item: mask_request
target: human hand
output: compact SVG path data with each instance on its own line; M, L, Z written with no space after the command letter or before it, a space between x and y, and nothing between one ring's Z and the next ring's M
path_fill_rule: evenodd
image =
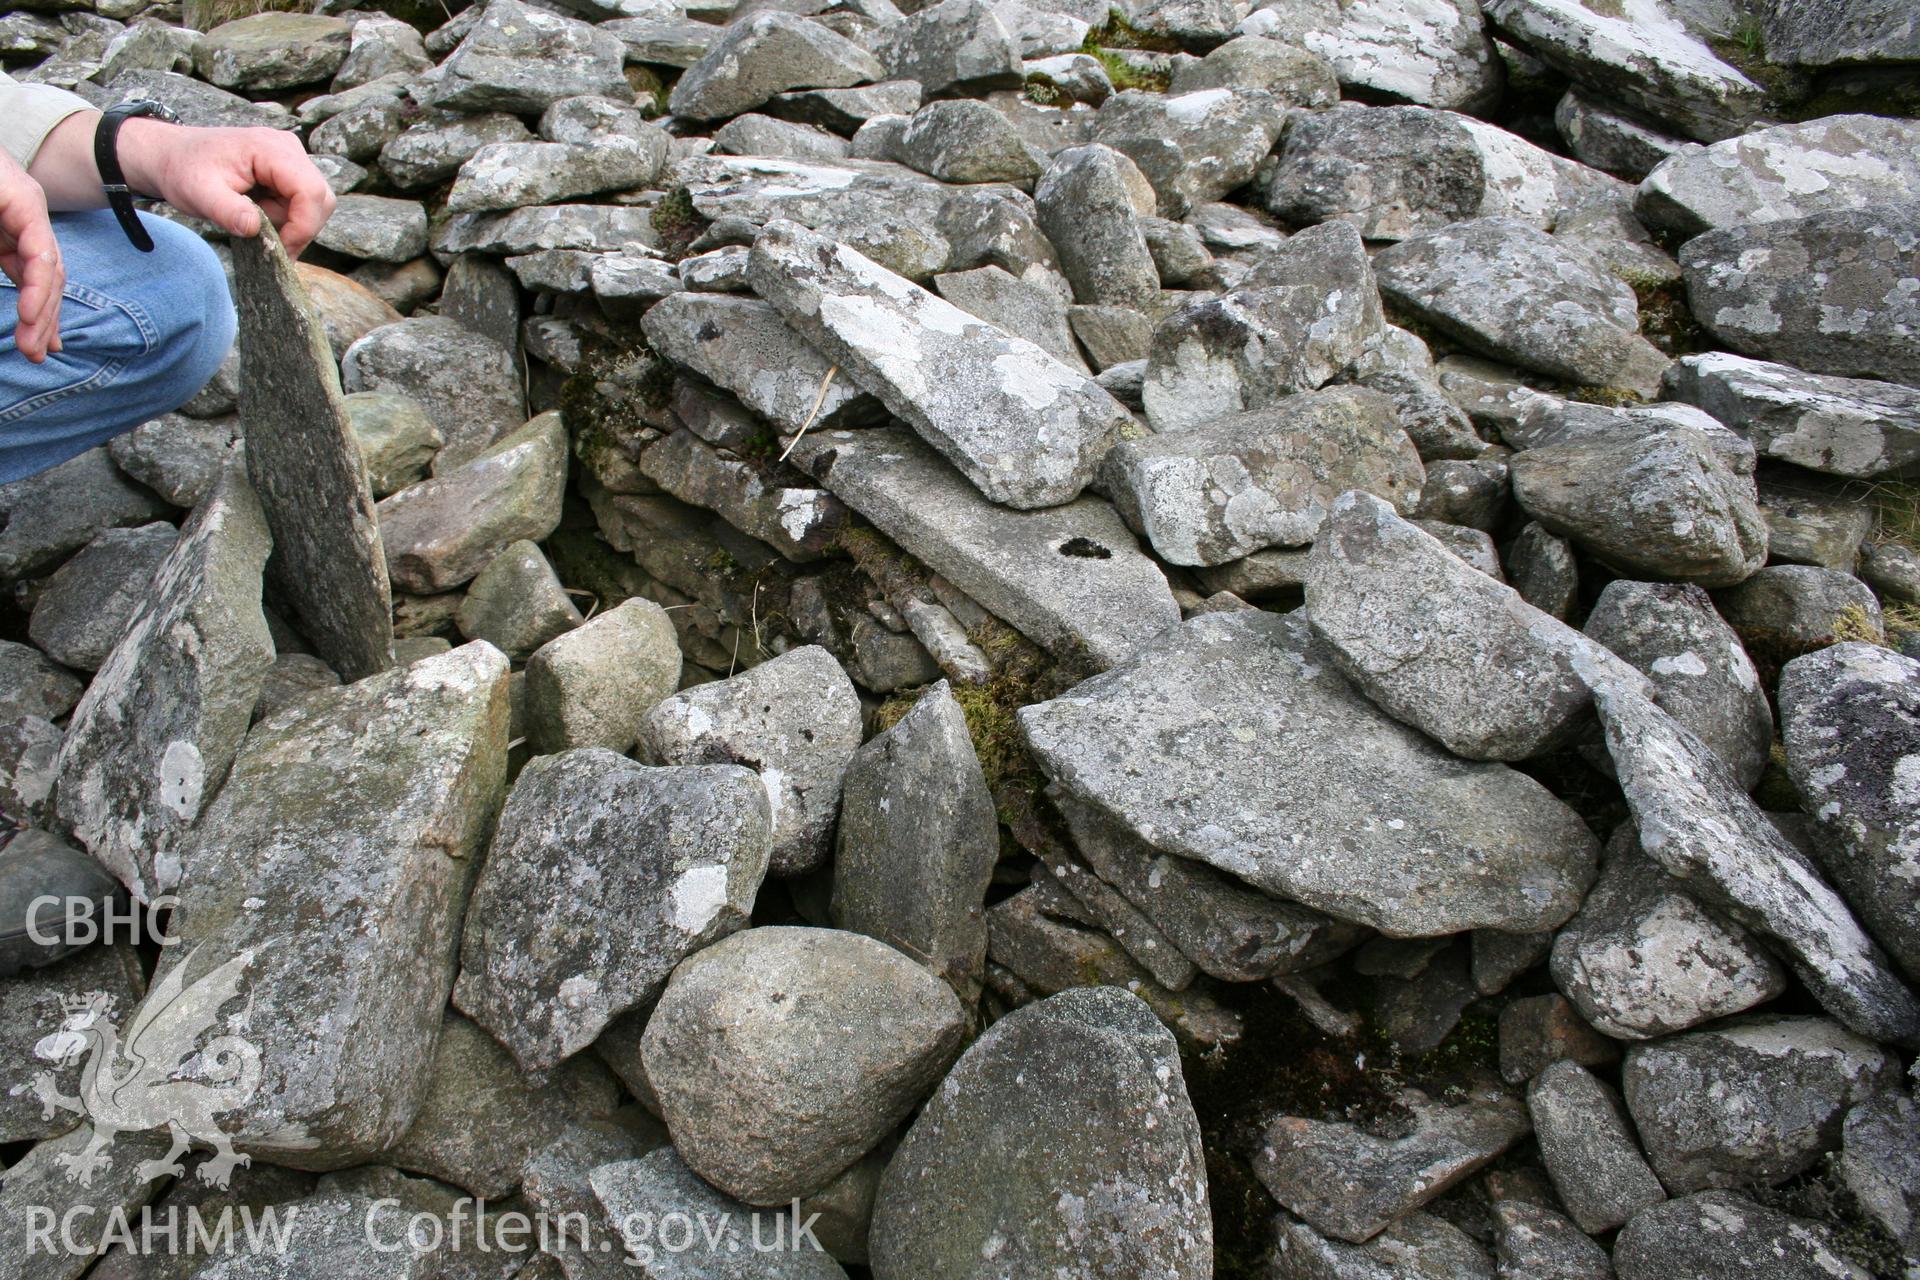
M278 230L289 255L297 256L312 240L335 208L336 197L296 136L286 131L264 128L193 128L135 117L121 125L119 157L131 188L163 199L184 213L209 219L234 236L249 237L258 234L260 211L264 211Z
M44 363L49 353L61 351L58 323L65 282L63 262L50 223L45 194L40 185L5 152L0 150L0 270L16 284L17 320L14 338L16 347L31 363Z

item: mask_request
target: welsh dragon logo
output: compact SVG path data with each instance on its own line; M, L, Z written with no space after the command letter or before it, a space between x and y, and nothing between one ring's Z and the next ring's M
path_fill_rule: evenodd
M49 1120L59 1109L79 1114L91 1121L93 1136L84 1149L57 1157L69 1180L90 1187L94 1174L111 1163L107 1151L119 1133L169 1129L173 1146L163 1159L141 1161L135 1175L141 1181L184 1174L182 1158L196 1143L215 1152L197 1168L199 1179L225 1189L235 1167L251 1164L249 1156L237 1153L214 1117L246 1103L260 1087L262 1075L260 1049L238 1035L219 1035L199 1046L200 1038L219 1022L219 1009L238 995L241 980L255 953L247 949L187 986L184 981L195 952L171 967L136 1010L123 1042L109 1019L110 999L100 992L64 999L64 1028L39 1042L37 1055L63 1069L86 1056L77 1098L61 1093L53 1071L43 1071L33 1080L33 1090Z

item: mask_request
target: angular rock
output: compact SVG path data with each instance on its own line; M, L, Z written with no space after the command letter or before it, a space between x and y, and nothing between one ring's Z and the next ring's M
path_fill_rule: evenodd
M1566 1218L1548 1208L1519 1200L1495 1200L1492 1207L1495 1224L1496 1275L1502 1280L1611 1280L1614 1273L1607 1252Z
M985 0L944 0L914 12L909 18L888 28L877 50L890 79L917 81L928 98L1020 86L1022 75L1021 53L1016 41Z
M882 1139L929 1092L961 1047L966 1014L947 985L902 954L871 938L835 930L771 927L746 931L697 953L677 967L646 1028L641 1053L677 1149L704 1178L751 1204L778 1204L818 1190Z
M1773 716L1758 674L1735 632L1715 610L1712 601L1700 587L1636 582L1619 578L1605 588L1589 614L1584 633L1648 677L1659 705L1709 746L1744 787L1755 785L1764 769L1773 740Z
M1564 209L1606 198L1624 200L1630 189L1610 177L1542 150L1506 131L1462 115L1413 106L1379 107L1348 105L1294 119L1278 152L1278 165L1264 202L1271 212L1293 223L1347 220L1367 239L1402 239L1465 219L1505 217L1545 230Z
M898 159L908 166L948 183L1019 182L1039 177L1043 165L1010 119L988 103L974 100L949 100L931 103L917 111L905 127L898 144Z
M86 1115L44 1105L41 1096L48 1088L64 1098L80 1094L89 1045L80 1033L91 1026L121 1026L145 992L144 974L137 954L127 945L89 947L46 967L0 978L0 1061L13 1084L0 1099L0 1137L9 1142L37 1141L65 1134L86 1120Z
M1838 1253L1828 1228L1763 1206L1743 1195L1727 1191L1708 1191L1676 1198L1637 1215L1616 1238L1613 1263L1620 1280L1659 1280L1679 1274L1752 1276L1757 1280L1867 1280L1867 1274Z
M129 480L113 463L106 448L94 448L33 476L0 486L0 513L6 517L4 529L0 529L0 579L18 579L47 573L107 528L140 526L172 514L155 494Z
M163 1153L167 1143L160 1134L131 1132L110 1136L84 1124L69 1134L33 1145L0 1176L0 1261L17 1280L78 1280L108 1245L107 1233L115 1215L137 1225L140 1209L166 1187L164 1181L153 1176L148 1164ZM72 1224L76 1249L63 1248L57 1232L61 1221ZM83 1167L90 1181L82 1185L76 1178ZM46 1234L49 1221L55 1234Z
M264 220L258 235L231 242L240 320L241 379L240 410L247 427L246 467L275 545L268 568L277 594L319 656L350 681L372 674L392 664L391 596L382 541L367 469L342 399L336 359L276 234Z
M1529 605L1510 588L1480 573L1378 498L1355 490L1337 499L1316 541L1305 577L1306 613L1316 635L1331 648L1336 665L1381 708L1470 760L1516 760L1543 753L1564 742L1586 724L1592 696L1578 663L1614 664L1611 656L1575 631Z
M1218 200L1249 182L1281 133L1287 119L1286 109L1269 95L1218 88L1170 96L1129 90L1104 102L1095 119L1092 141L1114 148L1134 161L1158 195L1159 213L1170 218L1182 217L1193 205Z
M538 113L560 99L583 95L604 95L631 100L632 92L622 72L626 48L617 36L580 21L512 0L489 0L479 19L439 68L439 77L427 94L430 105L461 111L499 111L523 114Z
M862 731L859 698L844 670L826 649L810 645L790 651L730 679L699 685L668 698L646 713L639 738L644 756L655 763L673 765L740 764L757 771L772 808L771 875L786 876L814 870L830 853L835 815L840 806L841 780L860 745Z
M195 70L200 77L224 89L261 94L330 80L346 60L350 45L350 25L341 18L299 13L263 12L220 24L195 42L192 53Z
M798 89L846 88L885 78L887 72L874 55L821 24L775 10L761 10L732 23L706 53L685 72L675 85L667 105L674 116L697 120L721 120L756 109L780 93Z
M178 539L177 529L163 521L134 528L104 530L46 581L34 605L28 632L34 644L57 662L80 671L93 672L101 666L152 587L159 570Z
M1611 755L1646 851L1705 900L1775 944L1801 980L1830 1013L1861 1034L1903 1045L1920 1039L1920 1004L1895 976L1839 896L1825 884L1752 803L1708 746L1647 700L1629 690L1601 686L1594 693Z
M196 511L156 574L145 598L74 710L58 761L57 812L79 842L143 901L172 888L180 879L182 849L219 788L247 730L250 713L274 650L261 609L261 574L273 544L258 502L235 465Z
M1748 651L1771 668L1843 638L1865 637L1877 641L1884 632L1883 616L1870 588L1849 573L1812 566L1781 564L1763 568L1734 588L1717 593L1714 601L1720 613L1739 635Z
M1511 458L1513 494L1522 508L1549 531L1572 539L1591 554L1624 572L1710 587L1730 586L1751 577L1765 562L1768 536L1751 477L1727 466L1716 453L1710 438L1688 426L1656 427L1638 439L1600 438L1526 450Z
M814 428L859 425L882 413L879 404L850 377L828 376L833 365L787 325L773 308L755 299L685 292L664 298L648 311L641 325L655 351L738 396L743 404L784 431L795 432L811 423Z
M1157 849L1211 864L1271 893L1400 936L1433 936L1481 926L1520 932L1555 926L1572 913L1591 878L1597 848L1581 822L1536 784L1502 766L1463 763L1377 711L1341 678L1302 620L1248 612L1201 616L1168 633L1125 666L1020 712L1020 729L1043 768L1071 793L1103 810ZM1297 761L1295 769L1272 770L1262 762L1275 758Z
M619 1089L611 1073L590 1055L576 1058L544 1078L526 1076L488 1032L456 1013L447 1014L428 1074L432 1084L414 1122L400 1142L384 1157L396 1167L451 1183L483 1199L500 1199L518 1189L525 1164L569 1123L601 1117L613 1112Z
M1066 992L998 1020L965 1054L914 1123L881 1182L869 1244L876 1276L953 1280L976 1273L984 1256L1010 1274L1039 1275L1059 1270L1197 1280L1211 1273L1213 1243L1199 1130L1187 1095L1174 1040L1139 999L1109 987Z
M648 186L657 180L668 146L664 135L654 130L645 135L647 142L617 135L586 144L546 142L510 142L485 145L464 162L445 206L451 212L502 210Z
M26 715L49 720L64 718L81 699L88 685L32 646L11 641L0 641L0 718L10 721Z
M1893 1091L1866 1100L1849 1112L1844 1123L1844 1148L1838 1165L1842 1179L1863 1209L1891 1235L1910 1256L1920 1244L1920 1233L1916 1233L1916 1209L1920 1209L1920 1109L1911 1098Z
M541 415L471 460L392 495L377 504L380 531L392 584L405 590L427 595L455 588L477 576L505 547L522 540L543 541L559 524L567 470L567 439L558 412Z
M1782 672L1778 693L1788 771L1809 819L1816 857L1867 927L1911 979L1920 982L1920 818L1908 794L1906 761L1920 753L1920 664L1901 654L1867 643L1851 642L1834 645L1791 661Z
M251 733L187 855L174 926L182 945L165 953L142 1011L155 1014L188 989L218 1005L243 994L250 1008L239 1056L256 1060L260 1073L222 1087L235 1104L223 1126L241 1149L293 1167L328 1168L358 1164L397 1141L414 1119L431 1083L420 1067L432 1054L453 980L460 923L484 838L505 789L508 663L492 646L474 644L300 700Z
M1301 545L1314 539L1336 496L1352 488L1382 495L1403 510L1412 508L1424 474L1416 451L1396 423L1391 402L1377 391L1343 387L1300 393L1269 407L1119 444L1107 457L1104 483L1129 521L1170 563L1212 565L1238 559L1264 547Z
M1619 5L1594 9L1570 0L1488 0L1487 15L1498 26L1552 66L1601 97L1614 100L1652 119L1668 122L1693 137L1711 141L1739 134L1766 105L1766 90L1714 54L1665 0L1622 0Z
M809 433L794 450L792 459L916 558L1042 647L1079 663L1102 667L1120 662L1163 629L1179 621L1179 609L1160 569L1143 553L1113 507L1089 496L1046 511L1014 512L991 503L912 434L895 428Z
M1754 1007L1782 993L1788 982L1782 967L1746 931L1723 914L1695 900L1684 885L1651 862L1623 828L1624 841L1615 845L1578 914L1561 929L1552 946L1551 969L1556 984L1595 1028L1617 1039L1640 1040L1666 1035Z
M1565 1061L1589 1068L1609 1066L1620 1059L1619 1045L1587 1024L1564 996L1553 994L1514 999L1501 1010L1498 1027L1501 1078L1510 1084L1523 1084L1555 1063Z
M1920 24L1915 23L1912 11L1896 0L1817 0L1813 3L1771 7L1761 15L1763 36L1769 59L1792 65L1822 67L1838 63L1920 61Z
M107 446L109 455L122 472L151 489L167 502L187 510L198 505L211 489L238 436L239 426L237 418L193 419L181 414L165 414L116 437Z
M754 1211L695 1176L674 1150L666 1147L637 1160L609 1164L593 1169L587 1179L606 1223L619 1233L630 1258L643 1259L641 1273L651 1280L845 1280L846 1272L810 1236L801 1244L802 1225L780 1211ZM703 1231L691 1248L668 1249L679 1241L678 1223L702 1223ZM770 1249L771 1241L793 1241L790 1245Z
M1622 1073L1624 1096L1660 1180L1677 1195L1723 1186L1775 1185L1810 1167L1823 1152L1839 1147L1845 1114L1856 1103L1893 1085L1899 1078L1898 1058L1824 1018L1753 1015L1630 1049Z
M1773 562L1809 565L1851 574L1858 564L1865 541L1875 532L1876 514L1873 508L1846 494L1836 485L1826 484L1800 473L1772 466L1758 476L1757 485L1762 512L1769 529L1769 557Z
M1396 1101L1409 1115L1397 1131L1381 1137L1350 1124L1283 1115L1268 1126L1252 1162L1256 1174L1273 1197L1320 1233L1357 1244L1370 1240L1393 1222L1471 1176L1531 1130L1526 1112L1516 1101L1490 1090L1459 1106L1439 1106L1417 1091L1404 1091Z
M639 737L646 713L678 686L682 659L672 625L662 607L638 596L544 645L527 664L527 713L529 734L538 752L554 752L596 745L619 753L630 750Z
M439 316L417 316L372 330L346 350L342 359L342 381L346 392L391 390L413 397L423 406L446 442L436 463L440 471L470 462L525 421L522 394L514 353L452 319Z
M734 458L708 446L690 431L679 431L645 448L638 461L638 470L676 498L719 514L734 527L773 547L788 559L798 562L817 560L836 549L838 539L849 522L849 511L830 492L796 483L781 483L781 472L771 475L763 462Z
M1361 355L1383 326L1379 295L1361 238L1349 225L1337 224L1308 229L1261 255L1258 264L1239 286L1216 298L1195 302L1157 324L1141 398L1155 431L1169 431L1247 410L1269 408L1295 393L1323 386Z
M1656 379L1666 361L1639 333L1635 296L1590 253L1558 241L1514 218L1497 217L1463 221L1382 249L1373 264L1382 296L1457 340L1494 357L1578 384L1635 387Z
M418 401L396 392L371 391L348 394L341 399L367 471L370 487L376 499L386 497L425 478L445 439Z
M1829 474L1865 479L1906 472L1920 464L1920 391L1884 381L1810 374L1788 365L1755 360L1725 352L1708 352L1680 358L1669 370L1663 385L1667 394L1700 407L1748 439L1761 455Z
M467 916L454 1002L510 1050L523 1071L545 1071L589 1046L615 1017L655 1000L679 960L745 926L768 861L770 821L764 789L749 771L736 767L648 768L598 747L537 757L525 767L511 792Z
M1786 363L1813 373L1880 378L1920 386L1920 300L1907 282L1920 275L1920 201L1817 212L1806 217L1722 228L1696 237L1683 245L1679 257L1686 276L1688 303L1696 319L1728 347L1748 356Z
M1425 106L1471 111L1485 109L1498 96L1503 76L1476 3L1426 3L1415 0L1360 0L1344 5L1318 0L1311 3L1274 6L1251 14L1238 29L1310 50L1331 64L1342 85ZM1299 101L1300 106L1332 105L1330 101Z
M417 201L370 195L349 195L340 198L336 209L314 240L321 248L357 259L393 263L404 263L425 253L428 243L428 221L425 207Z
M1064 364L1078 371L1087 369L1069 324L1068 301L1050 281L1015 276L1000 267L989 266L965 272L936 275L932 284L944 299L1002 330L1035 343Z
M0 723L0 814L17 826L38 826L46 823L47 806L56 776L57 755L64 736L64 732L39 716L25 715Z
M886 116L910 115L923 103L924 91L918 80L895 80L855 88L794 91L778 95L766 105L767 113L779 118L817 126L850 138L868 120Z
M1168 92L1178 95L1214 88L1267 92L1291 106L1330 107L1338 100L1340 84L1329 58L1303 48L1304 42L1290 43L1246 34L1219 46L1197 61L1184 63L1175 68Z
M818 127L776 119L770 116L750 113L734 119L714 132L713 139L716 150L730 154L775 156L798 160L819 160L836 161L849 157L848 142Z
M1618 1094L1581 1065L1564 1060L1547 1067L1528 1086L1527 1103L1542 1157L1563 1204L1582 1230L1594 1235L1621 1225L1643 1209L1666 1200L1667 1193L1641 1153Z
M846 769L833 874L831 914L836 927L872 936L905 953L946 981L969 1007L979 998L987 950L985 899L1000 847L994 801L977 760L964 714L944 680L922 695L899 722L860 749Z
M1675 156L1695 150L1699 144L1675 138L1615 108L1611 103L1589 99L1577 89L1569 89L1555 109L1555 126L1574 157L1583 163L1630 182L1640 182L1663 162Z
M1761 128L1669 159L1648 174L1635 195L1635 210L1647 223L1686 238L1717 228L1768 222L1909 199L1920 181L1920 123L1865 115L1835 115L1800 123Z
M1276 1216L1276 1241L1269 1259L1273 1280L1493 1280L1494 1274L1484 1250L1466 1233L1436 1214L1415 1211L1396 1221L1363 1246L1328 1239L1285 1212Z
M429 117L384 145L380 154L380 170L398 189L414 190L451 178L468 158L489 144L530 141L533 135L517 116L504 112L470 114L449 112L439 119Z
M1079 302L1144 308L1159 299L1160 278L1140 223L1140 214L1151 212L1151 188L1131 160L1108 146L1092 145L1065 149L1055 156L1034 192L1039 227L1054 244L1062 269Z
M515 661L522 661L551 639L581 624L583 620L537 545L524 540L506 547L470 584L454 620L462 635L469 640L485 639Z

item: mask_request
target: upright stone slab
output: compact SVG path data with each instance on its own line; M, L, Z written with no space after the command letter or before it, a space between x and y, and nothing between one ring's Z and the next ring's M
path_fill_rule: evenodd
M271 225L264 218L258 236L232 238L241 349L240 408L246 427L245 465L274 538L273 583L317 653L350 681L392 665L391 595L368 473L343 403L337 364L318 317Z
M236 464L232 464L195 513L155 577L150 593L74 710L57 763L56 813L84 846L142 900L168 890L179 880L180 850L196 820L216 793L243 738L262 682L275 656L261 606L262 573L273 543L259 504Z
M360 1163L397 1142L414 1119L431 1085L427 1073L453 981L462 914L505 784L508 719L508 663L497 649L480 641L347 686L311 694L256 727L188 856L174 925L180 944L167 952L147 1004L163 996L173 976L195 985L226 966L235 1007L246 1011L230 1025L259 1069L251 1090L229 1085L238 1099L220 1122L241 1150L293 1167L332 1168Z
M1022 510L1069 502L1083 489L1129 417L1121 405L1084 374L1066 366L1034 344L993 328L844 245L792 223L778 223L764 231L754 245L749 274L753 288L787 320L960 469L992 501Z

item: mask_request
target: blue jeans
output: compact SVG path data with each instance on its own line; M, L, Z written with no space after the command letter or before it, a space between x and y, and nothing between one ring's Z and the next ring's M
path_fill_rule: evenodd
M140 215L156 246L146 255L133 248L109 210L54 214L52 221L68 275L59 322L64 349L35 366L16 349L17 293L13 283L0 275L0 483L39 473L189 401L211 378L235 340L236 315L220 259L196 233L162 218Z

